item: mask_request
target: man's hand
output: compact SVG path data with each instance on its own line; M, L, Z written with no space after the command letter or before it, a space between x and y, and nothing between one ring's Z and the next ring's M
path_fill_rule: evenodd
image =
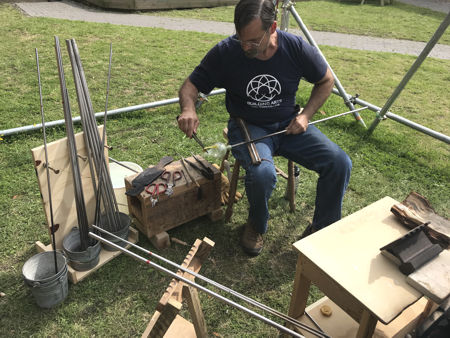
M178 118L178 125L181 130L190 138L192 137L192 134L197 132L197 129L199 124L199 120L195 111L196 110L185 110Z
M309 120L307 116L303 114L299 114L292 120L286 129L286 134L299 134L304 132L308 129Z

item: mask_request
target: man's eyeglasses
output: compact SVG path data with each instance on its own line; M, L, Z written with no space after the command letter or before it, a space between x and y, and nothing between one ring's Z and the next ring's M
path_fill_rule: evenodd
M258 43L249 41L243 41L238 38L236 33L233 37L231 37L232 40L237 42L241 44L242 47L248 47L252 49L257 48L260 46L267 33L267 31L265 31L264 34Z

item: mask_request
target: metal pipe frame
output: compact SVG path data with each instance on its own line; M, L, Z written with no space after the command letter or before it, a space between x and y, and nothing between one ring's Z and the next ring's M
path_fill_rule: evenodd
M334 78L335 85L338 90L341 94L341 96L344 100L344 102L350 110L356 110L352 102L348 100L346 100L347 94L345 90L337 76L329 64L324 55L317 44L299 15L295 9L292 2L289 0L284 0L283 3L293 16L305 36L311 45L315 47L324 60L328 66ZM366 128L364 121L356 111L353 115L358 122Z
M388 111L384 116L384 118L388 118L393 120L406 126L416 130L434 138L445 143L450 144L450 137L442 133L435 131L431 129L409 120L405 118ZM357 104L363 106L367 106L369 110L373 111L378 115L382 108L361 99L353 97L347 94L347 99L351 100ZM333 89L333 94L340 96L342 95L335 89Z
M450 23L450 12L449 12L437 29L431 38L415 61L411 67L407 72L399 84L395 89L375 119L370 126L368 131L369 135L374 131L377 126L383 119L392 105L400 94L406 85L426 58L445 31Z
M90 231L89 235L93 238L112 246L130 256L147 264L160 271L168 274L174 278L198 289L234 307L239 309L287 334L297 337L305 337L253 311L200 285L187 278L181 276L163 267L112 242ZM110 233L94 225L94 228L130 245L146 253L155 258L171 265L176 268L210 284L259 308L277 316L305 330L318 337L330 337L324 333L309 327L302 323L263 304L257 302L246 296L240 294L235 291L181 266L147 250Z
M111 110L107 112L108 117L124 113L147 109L155 108L168 105L178 103L180 98L172 98L158 101L120 108ZM8 136L17 134L27 132L38 130L42 128L42 124L34 124L32 125L24 126L10 129L0 130L0 136ZM65 124L65 119L61 120L46 122L46 128L60 126ZM225 93L225 89L219 89L213 91L207 95L208 97ZM81 122L81 116L77 116L72 118L72 123L77 123ZM94 114L94 117L97 119L104 117L104 112L99 112Z

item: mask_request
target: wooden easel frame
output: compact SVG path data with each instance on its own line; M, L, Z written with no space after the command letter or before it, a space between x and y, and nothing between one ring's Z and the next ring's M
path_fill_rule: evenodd
M142 336L143 338L152 337L179 337L181 333L185 337L207 337L207 330L197 291L195 288L175 279L173 279L158 303L154 314ZM198 273L203 263L208 256L215 243L206 237L203 240L197 239L184 260L181 266L194 272ZM186 300L193 324L189 322L178 314L182 307L182 299ZM177 274L194 282L194 278L191 274L179 270Z

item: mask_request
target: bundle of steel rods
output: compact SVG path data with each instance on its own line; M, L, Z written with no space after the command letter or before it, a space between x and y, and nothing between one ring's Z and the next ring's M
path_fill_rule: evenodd
M55 47L60 83L66 131L68 141L69 155L72 171L76 207L78 223L80 235L80 250L85 251L89 245L89 235L88 237L89 227L84 198L77 153L77 148L74 133L72 118L68 92L66 84L62 59L59 41L59 37L55 36Z
M92 105L86 79L82 65L77 45L74 39L66 40L67 49L72 67L74 80L82 124L84 138L87 149L87 157L91 170L92 181L96 198L96 202L95 223L113 232L119 231L120 227L119 214L118 207L105 158L104 151L105 134L106 124L104 126L103 139L101 139L99 134L95 116L95 112ZM104 213L101 217L101 206ZM108 77L108 87L109 85L109 75Z
M125 243L149 255L152 259L156 259L169 265L209 284L220 290L225 292L261 310L269 313L281 319L290 325L297 327L318 337L330 338L318 325L312 318L310 318L318 328L318 330L310 327L293 318L236 291L186 268L133 243L128 241L94 225L92 227L100 232ZM163 272L198 289L207 293L212 296L221 300L230 305L239 309L285 333L298 337L304 337L297 333L259 314L198 284L187 278L185 278L137 254L103 238L91 232L90 231L89 236L114 247L132 257L148 264L159 271Z

